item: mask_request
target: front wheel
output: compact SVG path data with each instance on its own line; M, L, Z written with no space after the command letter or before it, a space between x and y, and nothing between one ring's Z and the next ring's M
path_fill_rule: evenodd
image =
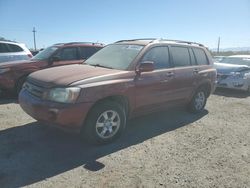
M197 113L201 112L204 108L206 104L207 100L207 96L205 90L203 89L198 89L197 91L190 102L188 107L191 112L193 113Z
M87 118L85 125L83 126L82 133L83 137L88 141L95 144L106 144L111 142L118 138L121 134L125 127L126 123L126 118L125 109L119 104L115 102L111 101L106 101L96 105L90 112L90 113Z

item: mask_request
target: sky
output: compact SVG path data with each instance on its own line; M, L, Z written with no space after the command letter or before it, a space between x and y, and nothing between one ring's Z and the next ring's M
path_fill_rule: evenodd
M250 47L250 0L67 0L0 0L0 37L24 43L30 48L34 48L32 30L34 26L37 30L36 35L37 48L44 48L55 43L80 41L83 42L99 42L107 44L123 39L146 38L159 38L185 40L197 42L204 44L210 48L216 48L219 36L221 40L221 48L238 47Z

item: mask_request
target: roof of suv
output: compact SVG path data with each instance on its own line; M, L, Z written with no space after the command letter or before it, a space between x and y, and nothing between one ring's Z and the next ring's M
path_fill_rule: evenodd
M195 46L205 47L204 45L199 43L187 41L177 40L164 39L150 38L144 38L140 39L136 39L126 40L121 40L114 43L119 43L134 44L143 45L147 45L151 43L160 43L175 44L179 44Z
M102 47L105 45L101 43L87 42L70 42L68 43L58 43L53 45L56 46L61 47L74 46L89 46Z

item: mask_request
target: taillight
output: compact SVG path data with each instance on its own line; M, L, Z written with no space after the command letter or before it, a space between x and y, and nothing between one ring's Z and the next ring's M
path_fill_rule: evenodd
M31 58L34 56L32 54L28 54L28 57Z

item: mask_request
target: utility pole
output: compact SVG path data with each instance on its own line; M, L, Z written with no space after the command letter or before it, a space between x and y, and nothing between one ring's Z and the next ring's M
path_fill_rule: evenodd
M32 32L33 32L34 46L35 52L36 50L36 38L35 34L37 31L36 32L35 27L34 26Z
M217 54L219 54L220 48L220 38L219 36L218 41Z

